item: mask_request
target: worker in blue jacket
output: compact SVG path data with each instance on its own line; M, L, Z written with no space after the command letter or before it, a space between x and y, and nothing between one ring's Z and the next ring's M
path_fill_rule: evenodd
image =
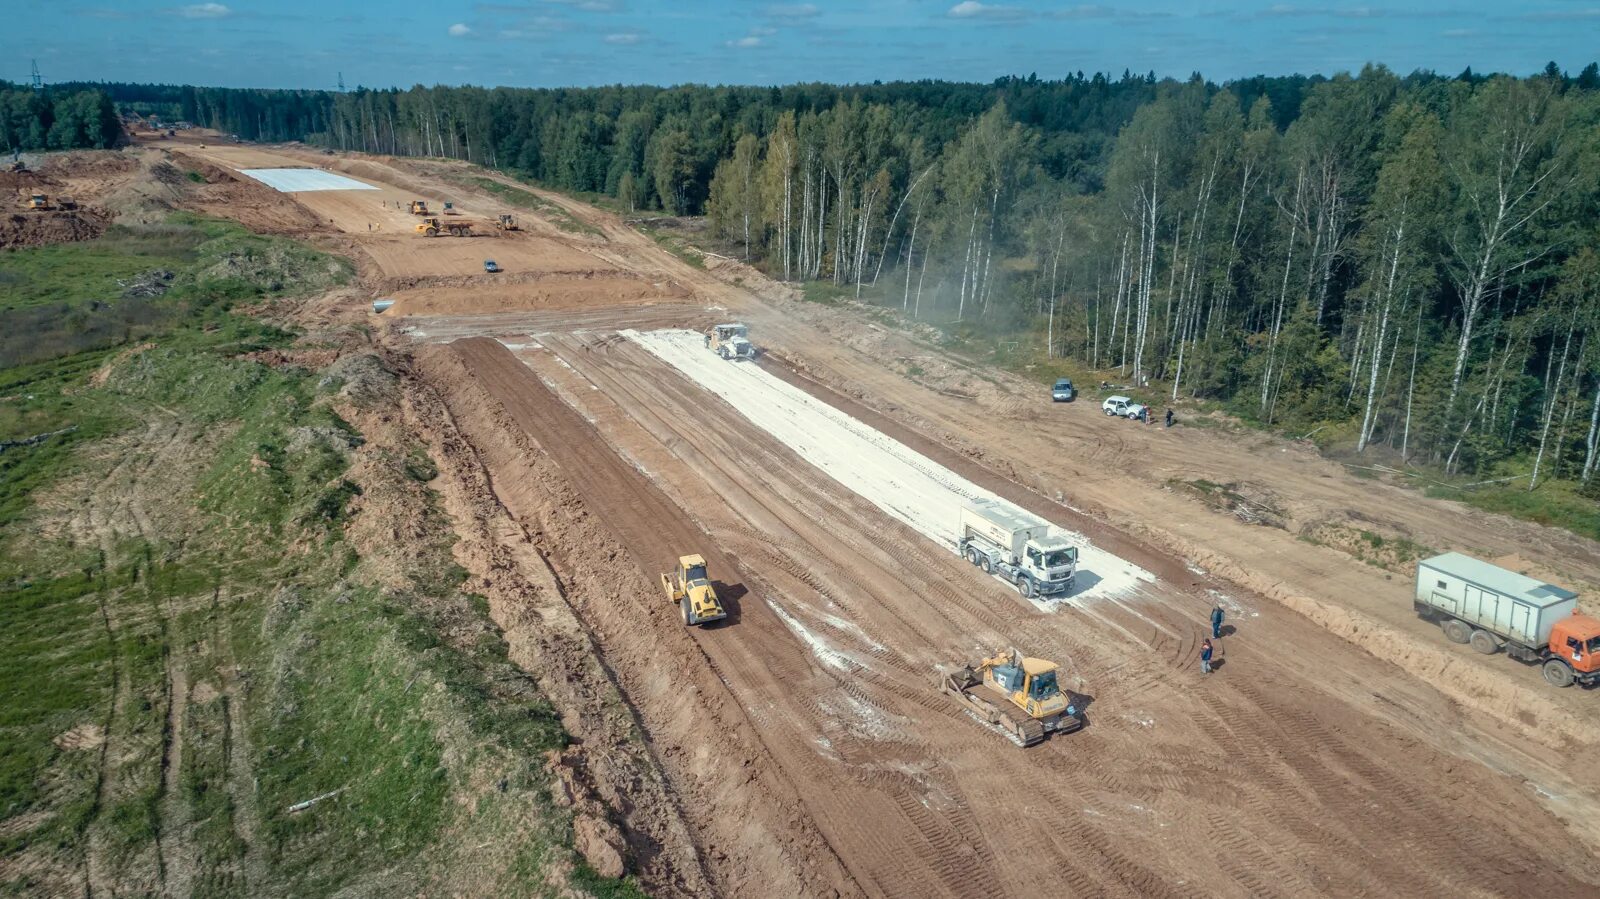
M1208 674L1212 673L1212 666L1211 662L1213 655L1213 647L1210 639L1205 639L1201 646L1200 659L1201 668L1203 674Z
M1213 609L1210 618L1213 638L1220 638L1221 634L1220 632L1224 618L1224 611L1220 604L1216 604Z

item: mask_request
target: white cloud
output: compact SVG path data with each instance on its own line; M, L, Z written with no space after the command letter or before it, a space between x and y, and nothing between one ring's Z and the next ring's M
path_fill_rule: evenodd
M641 35L637 33L628 32L626 33L618 33L608 34L604 36L603 41L608 44L621 45L633 45L639 43L641 39Z
M231 9L225 5L213 2L204 3L184 6L179 9L179 14L186 18L200 19L207 18L221 18L231 15Z
M952 18L1000 20L1014 20L1023 18L1027 15L1027 11L1016 7L986 4L975 0L963 0L949 9L948 16Z
M462 23L451 24L448 30L449 35L456 37L460 37L465 36L471 33L472 29L468 26Z
M820 14L820 10L815 4L809 3L785 4L772 5L765 8L764 14L771 18L795 20L813 18Z
M573 7L584 11L601 12L611 12L619 9L620 3L615 0L546 0L550 2Z
M737 48L746 49L758 47L764 45L764 38L777 34L778 29L767 26L757 26L751 28L744 37L725 41L724 46L731 48Z

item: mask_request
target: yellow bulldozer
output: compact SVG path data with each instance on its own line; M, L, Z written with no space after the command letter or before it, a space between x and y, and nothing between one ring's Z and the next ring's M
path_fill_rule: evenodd
M507 214L499 214L495 224L497 229L504 231L515 231L520 230L520 226L514 216Z
M466 237L471 235L472 227L470 223L464 222L442 222L438 217L431 217L423 220L415 226L414 233L429 237L434 237L443 234L458 237Z
M719 600L708 576L705 559L699 554L680 556L676 569L670 574L664 573L659 576L667 600L678 605L683 622L688 626L703 625L726 617L727 613Z
M421 200L412 200L409 204L408 210L410 214L422 216L429 216L429 210L425 201Z
M1023 748L1042 742L1049 733L1068 733L1081 729L1084 722L1077 709L1058 685L1058 664L1047 660L1024 656L1015 648L949 673L941 673L939 684L941 691L953 697L981 720L999 728Z

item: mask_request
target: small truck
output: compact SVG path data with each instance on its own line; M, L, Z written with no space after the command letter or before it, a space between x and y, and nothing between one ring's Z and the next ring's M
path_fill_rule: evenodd
M1541 666L1545 681L1555 687L1600 685L1600 620L1576 612L1576 593L1459 553L1449 552L1418 562L1414 607L1420 618L1439 624L1446 638L1489 655L1504 649L1512 659Z
M1051 536L1049 523L1020 509L993 501L974 500L964 504L960 512L957 551L972 564L1013 584L1024 598L1065 594L1074 584L1078 549L1059 536Z
M1072 402L1076 395L1074 385L1070 379L1065 377L1057 379L1052 388L1052 402Z

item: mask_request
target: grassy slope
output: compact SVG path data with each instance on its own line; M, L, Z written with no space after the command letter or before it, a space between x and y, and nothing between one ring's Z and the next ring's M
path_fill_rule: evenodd
M10 639L0 665L0 895L30 895L90 876L133 896L179 881L199 895L327 895L350 886L439 892L459 867L478 879L452 885L479 894L547 893L549 871L574 868L567 820L550 805L540 756L566 742L558 720L506 655L449 556L448 529L426 490L427 466L399 465L401 484L383 488L419 509L428 536L408 552L405 570L378 580L345 536L343 523L360 508L362 486L349 478L354 431L330 410L335 382L296 368L273 369L239 357L246 350L290 343L293 337L227 310L234 301L297 291L297 270L330 264L308 251L213 223L182 221L202 234L180 264L181 294L161 300L182 310L182 322L151 336L149 349L105 347L0 371L0 441L76 426L71 433L0 453L0 626ZM54 248L46 261L50 269L111 258L100 243ZM64 286L52 302L84 303L101 296L103 280ZM150 252L126 255L171 264L161 233L150 233ZM42 264L32 254L0 254L0 272ZM601 893L632 888L596 879L577 866L578 881ZM492 876L471 853L486 844L498 847ZM149 527L124 521L130 502L148 506ZM288 806L337 789L338 795L296 815Z

